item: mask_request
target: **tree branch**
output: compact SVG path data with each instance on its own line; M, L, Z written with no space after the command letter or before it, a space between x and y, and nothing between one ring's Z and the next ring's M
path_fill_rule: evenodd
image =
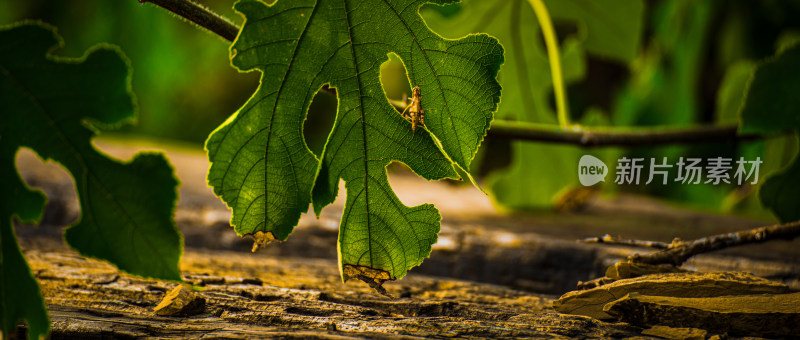
M629 128L631 127L592 127L588 129L578 126L574 126L564 129L552 124L543 124L495 119L489 132L489 137L565 144L573 144L588 147L611 146L634 146L715 142L756 139L765 137L760 135L737 135L737 125L717 126L703 126L679 128L661 126Z
M161 7L202 27L230 42L234 41L239 31L239 27L225 19L219 15L189 0L138 0L143 4L148 2Z
M549 143L572 144L587 147L616 146L633 146L719 142L763 138L763 135L737 135L737 126L705 126L686 128L654 127L640 128L594 127L587 129L577 126L562 128L557 125L501 120L494 119L487 137ZM236 38L239 28L219 15L189 0L137 0L142 3L152 3L186 19L210 31L231 42ZM389 100L397 110L402 111L407 104L397 100ZM324 85L321 90L335 95L335 90Z
M747 244L760 243L771 240L780 239L792 239L800 236L800 221L796 221L783 224L779 224L747 230L725 234L710 236L691 241L685 241L675 240L665 249L649 254L642 255L638 254L631 255L628 259L628 262L650 264L656 265L663 264L670 264L674 266L679 266L687 260L695 255Z
M669 248L670 244L662 242L639 240L634 240L618 238L614 238L608 234L601 237L593 237L580 240L581 243L598 243L618 245L622 245L645 248L665 249Z

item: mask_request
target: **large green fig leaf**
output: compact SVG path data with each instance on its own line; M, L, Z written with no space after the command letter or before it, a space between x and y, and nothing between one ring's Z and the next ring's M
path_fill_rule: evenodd
M94 48L82 59L57 58L47 52L62 43L52 27L29 23L0 29L0 107L2 111L0 130L0 170L2 185L0 212L3 250L2 265L2 325L4 331L10 331L18 320L27 318L33 338L46 333L48 325L37 287L16 245L11 222L14 214L24 221L38 220L44 204L43 196L26 188L14 169L14 158L19 147L30 147L42 158L60 163L74 176L81 209L81 218L66 230L65 238L70 245L84 255L107 260L121 269L134 274L165 279L181 280L178 263L182 250L181 239L172 219L177 182L167 161L159 154L140 154L128 163L120 163L99 152L92 146L91 139L97 132L96 127L118 124L133 119L135 106L130 87L130 69L124 56L115 48L106 46Z
M428 29L417 11L425 1L399 0L319 0L277 1L271 6L259 1L242 0L233 7L245 17L245 23L231 49L233 65L242 71L257 70L262 72L261 84L252 98L209 137L206 147L212 164L207 178L215 191L233 210L232 222L238 234L255 236L257 243L286 239L312 200L317 214L337 196L339 179L345 180L347 197L339 232L340 267L344 279L357 277L378 285L385 280L400 278L429 255L431 246L437 239L440 215L430 203L414 207L403 206L388 184L386 166L393 161L403 162L419 175L430 180L457 176L452 161L466 170L488 128L499 99L500 87L495 78L503 59L502 48L496 40L486 35L472 35L456 40L447 40ZM426 127L414 129L388 102L380 82L380 66L392 52L404 62L412 86L420 86ZM311 99L324 84L337 90L338 108L335 122L323 152L318 158L307 148L302 135L303 124Z

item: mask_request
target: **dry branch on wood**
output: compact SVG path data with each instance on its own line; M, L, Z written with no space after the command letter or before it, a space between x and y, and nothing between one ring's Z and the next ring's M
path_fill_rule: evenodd
M636 240L619 238L615 238L607 234L603 235L605 236L587 238L580 241L580 242L585 243L599 243L630 246L646 248L667 249L670 245L670 244L662 242L640 240Z
M628 262L658 265L663 264L669 264L675 266L679 266L692 257L700 254L737 246L764 242L777 239L792 239L800 236L800 220L783 224L779 224L735 232L705 237L690 241L683 241L677 238L668 244L660 242L614 238L608 235L600 237L588 238L580 241L586 243L598 243L624 245L649 248L657 248L662 250L648 254L633 254L628 257Z

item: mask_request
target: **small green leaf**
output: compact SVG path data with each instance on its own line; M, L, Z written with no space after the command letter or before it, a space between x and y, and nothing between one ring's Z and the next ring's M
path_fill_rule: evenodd
M257 69L262 72L261 85L253 97L209 137L206 147L212 164L208 178L215 191L233 211L232 223L239 235L253 235L258 243L287 238L313 197L314 210L318 213L337 196L339 179L346 181L347 197L339 232L340 267L344 279L355 277L374 282L400 278L427 257L439 231L439 212L430 204L413 207L403 206L388 184L386 166L393 161L403 162L419 175L430 180L456 176L451 160L466 170L488 128L499 99L500 88L495 78L503 58L500 43L486 35L473 35L457 40L444 39L427 28L417 11L425 1L393 0L350 1L330 0L277 1L271 6L259 1L242 0L234 8L245 16L245 24L231 49L233 65L243 71ZM392 52L404 63L412 85L421 87L426 127L414 130L388 102L380 82L380 66ZM337 90L338 110L335 122L319 161L306 146L301 132L309 102L325 83ZM442 143L440 149L432 135Z
M94 47L81 59L58 58L47 53L62 43L52 27L29 23L0 30L0 107L4 108L0 133L6 153L12 154L20 147L32 148L41 158L61 163L74 177L81 208L81 218L66 230L65 240L83 255L103 259L132 274L171 280L181 280L178 263L182 250L182 240L172 218L176 197L177 181L167 160L160 154L139 154L127 163L118 162L97 151L90 142L99 127L117 125L134 119L135 104L130 88L130 66L118 48L107 46ZM3 191L3 200L17 199ZM6 156L3 161L14 158Z

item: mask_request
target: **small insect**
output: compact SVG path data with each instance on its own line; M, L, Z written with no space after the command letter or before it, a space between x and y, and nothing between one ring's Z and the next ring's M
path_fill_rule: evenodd
M405 118L411 122L412 126L412 131L416 130L417 126L424 126L424 110L421 104L421 95L420 88L417 86L412 89L412 96L411 101L401 114Z

